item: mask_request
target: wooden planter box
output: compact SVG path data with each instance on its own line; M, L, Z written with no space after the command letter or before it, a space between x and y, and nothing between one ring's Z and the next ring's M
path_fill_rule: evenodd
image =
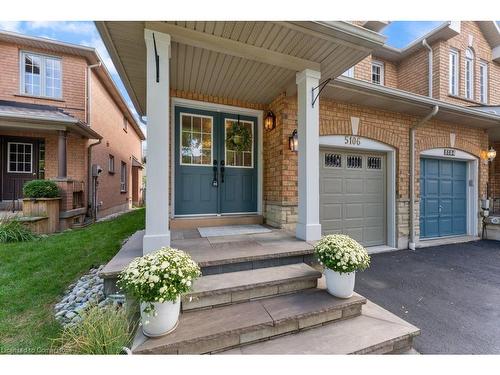
M28 217L46 217L48 220L46 230L48 231L45 233L53 233L59 231L59 214L60 204L61 198L24 198L23 201L23 216Z

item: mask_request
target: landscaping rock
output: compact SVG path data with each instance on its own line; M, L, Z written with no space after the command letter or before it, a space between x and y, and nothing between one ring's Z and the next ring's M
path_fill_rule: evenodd
M63 297L54 307L56 320L64 326L72 325L78 323L81 319L80 314L88 307L95 304L102 308L113 301L105 300L103 290L104 286L103 281L97 274L101 271L104 265L101 266L93 268L85 275L75 282L68 286Z

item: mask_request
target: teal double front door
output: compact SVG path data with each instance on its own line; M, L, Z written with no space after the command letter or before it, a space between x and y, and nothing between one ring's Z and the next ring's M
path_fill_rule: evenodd
M257 118L233 114L200 110L180 107L175 107L175 215L197 215L251 213L257 212L257 145Z

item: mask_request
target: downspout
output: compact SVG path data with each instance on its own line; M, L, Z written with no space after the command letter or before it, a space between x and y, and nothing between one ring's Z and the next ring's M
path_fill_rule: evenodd
M94 203L93 194L94 196L94 189L92 185L92 148L97 145L101 144L102 140L100 138L98 141L93 143L88 146L87 153L87 166L88 170L87 177L87 190L88 194L87 201L88 199L87 207L90 208L91 216L92 220L96 219ZM86 83L85 87L86 91L85 100L85 117L87 126L91 127L91 70L99 67L102 65L102 61L92 65L87 66L86 73Z
M420 120L415 124L410 127L410 141L409 139L410 147L410 203L409 211L410 215L410 239L408 247L412 250L415 250L415 132L417 128L421 126L427 122L437 114L439 110L439 106L435 105L430 113Z
M422 43L424 47L428 50L428 96L432 98L433 96L433 51L431 47L428 43L426 39L423 39Z

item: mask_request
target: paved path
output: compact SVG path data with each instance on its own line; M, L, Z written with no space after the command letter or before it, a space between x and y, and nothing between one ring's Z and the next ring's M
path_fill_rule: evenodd
M368 270L357 274L356 291L381 306L420 328L422 333L415 341L415 349L421 353L464 354L500 354L500 241L476 241L463 244L446 245L420 249L413 251L406 250L372 256L372 267Z

